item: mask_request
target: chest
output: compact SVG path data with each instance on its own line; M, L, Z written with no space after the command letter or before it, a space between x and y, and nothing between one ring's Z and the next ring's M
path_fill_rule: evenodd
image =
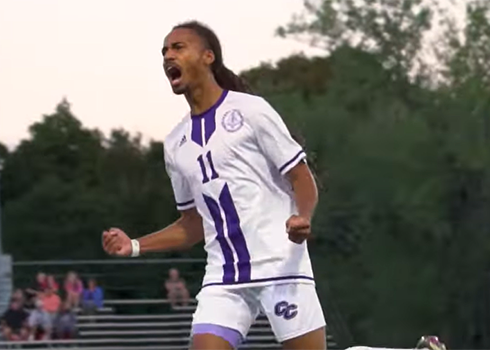
M240 165L240 160L248 157L252 154L257 152L258 147L252 130L247 124L245 119L239 111L233 110L221 115L217 115L212 118L195 118L190 121L175 155L175 161L180 173L193 183L206 184L221 177L224 173L229 174L239 169Z

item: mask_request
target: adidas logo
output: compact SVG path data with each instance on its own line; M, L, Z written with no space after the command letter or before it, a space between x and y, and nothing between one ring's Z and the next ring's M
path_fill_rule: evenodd
M180 147L184 144L185 144L187 140L186 135L184 135L181 140L179 144L179 148Z

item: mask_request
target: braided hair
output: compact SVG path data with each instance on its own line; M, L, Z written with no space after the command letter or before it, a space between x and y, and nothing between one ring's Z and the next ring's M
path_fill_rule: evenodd
M175 26L173 29L188 29L194 31L202 40L206 48L210 50L214 53L215 59L211 66L211 70L218 85L222 88L226 90L249 93L252 92L248 84L240 77L224 65L221 44L216 34L207 26L197 21L188 21Z

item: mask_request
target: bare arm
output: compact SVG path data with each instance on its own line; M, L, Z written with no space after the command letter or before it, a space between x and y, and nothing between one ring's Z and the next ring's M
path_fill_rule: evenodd
M311 221L318 201L318 190L313 176L307 164L303 162L301 162L294 167L287 173L287 177L291 184L294 192L294 197L298 211L298 215Z
M203 226L201 217L195 208L194 208L181 212L181 216L177 221L163 229L153 233L138 238L140 245L140 252L143 254L149 252L155 252L169 250L174 250L187 249L203 240L204 236Z
M286 223L286 227L290 240L295 243L301 244L310 237L311 231L311 222L318 199L318 192L314 178L307 164L303 162L301 162L290 170L287 174L287 177L291 184L294 192L294 197L296 205L298 211L298 215L294 215L289 218Z
M181 216L177 221L163 229L158 231L141 237L137 239L140 245L140 254L152 252L187 249L204 239L204 232L201 217L195 208L180 212ZM113 228L103 233L103 248L109 254L119 256L129 256L132 252L132 246L131 239L121 229Z

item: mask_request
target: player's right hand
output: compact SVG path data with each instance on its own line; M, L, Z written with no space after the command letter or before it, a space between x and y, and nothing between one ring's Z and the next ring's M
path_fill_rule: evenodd
M104 231L102 237L102 242L104 251L110 255L117 256L130 256L132 252L132 247L131 240L127 234L121 230L117 228L112 228L107 231Z

